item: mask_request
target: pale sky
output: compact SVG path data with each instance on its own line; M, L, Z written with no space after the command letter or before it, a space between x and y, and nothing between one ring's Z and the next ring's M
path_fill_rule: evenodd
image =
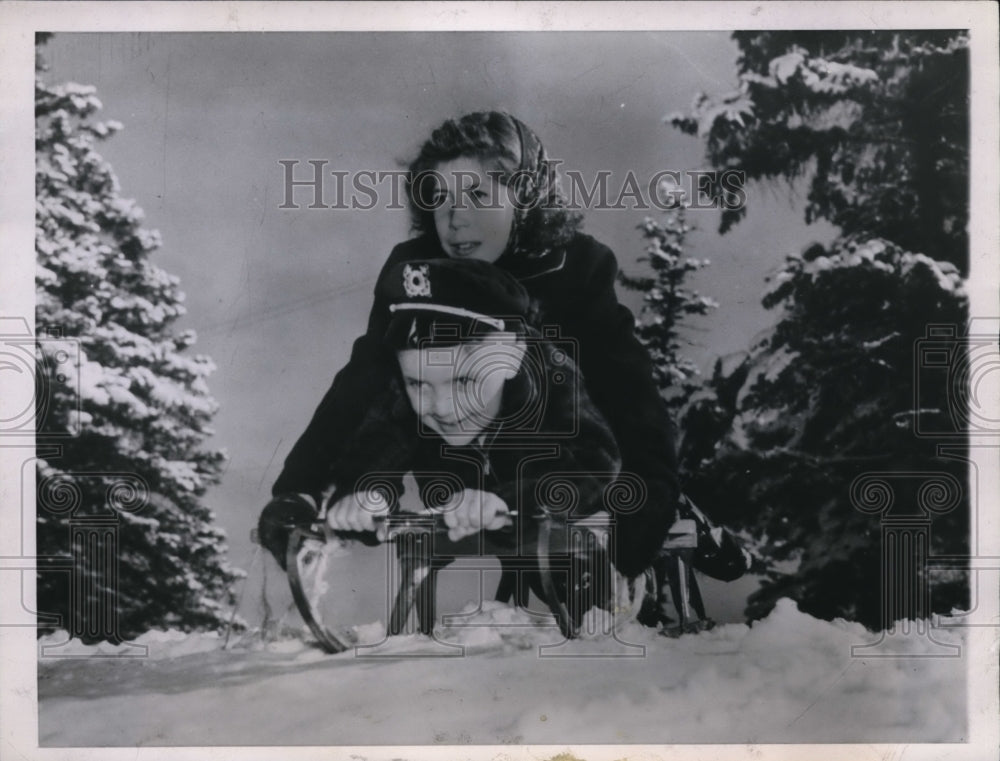
M230 536L231 562L246 568L250 550L248 536L283 461L367 320L375 277L393 245L409 235L406 211L386 209L387 199L371 210L308 209L309 194L299 191L300 210L280 209L285 191L281 160L296 160L302 177L308 160L327 160L327 171L395 171L443 119L476 110L507 109L535 129L553 158L591 178L600 170L612 171L609 187L616 194L629 171L643 182L658 171L706 168L702 143L663 124L665 114L688 110L697 92L723 93L734 86L736 45L722 32L480 33L268 33L57 34L45 49L49 81L94 84L105 107L100 118L122 121L125 129L100 148L119 178L123 197L134 199L146 212L148 226L159 230L165 243L153 261L180 278L189 313L180 326L198 331L197 352L209 355L218 367L209 385L220 406L211 443L231 456L222 481L206 498ZM713 260L694 285L722 306L697 326L692 354L709 370L714 357L745 349L753 336L775 319L759 306L765 276L807 243L832 237L829 225L805 226L798 199L782 188L749 187L747 219L726 236L717 236L718 212L692 212L689 219L700 228L690 236L690 255ZM635 272L643 248L637 226L649 211L626 209L587 212L584 229L613 248L623 269ZM621 295L634 308L636 294Z

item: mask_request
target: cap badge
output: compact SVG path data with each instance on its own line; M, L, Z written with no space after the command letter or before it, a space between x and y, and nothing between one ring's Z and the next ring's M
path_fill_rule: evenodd
M429 268L427 264L424 264L414 267L408 264L404 266L403 275L403 285L406 296L412 298L421 296L426 297L431 297L431 286L429 278Z

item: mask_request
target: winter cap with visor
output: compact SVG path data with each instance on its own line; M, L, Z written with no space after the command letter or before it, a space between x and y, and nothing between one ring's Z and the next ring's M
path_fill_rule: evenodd
M397 349L413 346L416 340L432 337L439 339L451 337L453 343L495 332L524 333L525 318L530 307L530 298L526 290L513 276L492 264L477 260L458 260L441 258L400 263L388 269L376 286L376 294L387 302L391 317L384 339L390 347Z

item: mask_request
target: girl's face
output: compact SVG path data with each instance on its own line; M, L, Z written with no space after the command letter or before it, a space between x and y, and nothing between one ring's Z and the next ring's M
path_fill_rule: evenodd
M513 228L515 215L512 200L508 195L508 188L477 159L469 157L459 157L437 166L436 186L432 198L434 223L442 248L449 257L475 259L493 263L506 251Z

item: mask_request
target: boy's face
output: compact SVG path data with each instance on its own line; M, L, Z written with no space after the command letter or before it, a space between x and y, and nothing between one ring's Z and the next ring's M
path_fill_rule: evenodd
M474 442L489 424L499 416L504 382L516 374L519 364L518 354L512 345L495 342L478 342L443 348L409 349L398 352L397 357L408 398L421 423L441 436L449 445L460 446Z
M475 259L492 263L499 259L507 247L514 223L514 207L506 186L494 176L490 176L486 167L474 158L460 157L435 167L438 174L432 200L435 228L443 250L449 257Z

